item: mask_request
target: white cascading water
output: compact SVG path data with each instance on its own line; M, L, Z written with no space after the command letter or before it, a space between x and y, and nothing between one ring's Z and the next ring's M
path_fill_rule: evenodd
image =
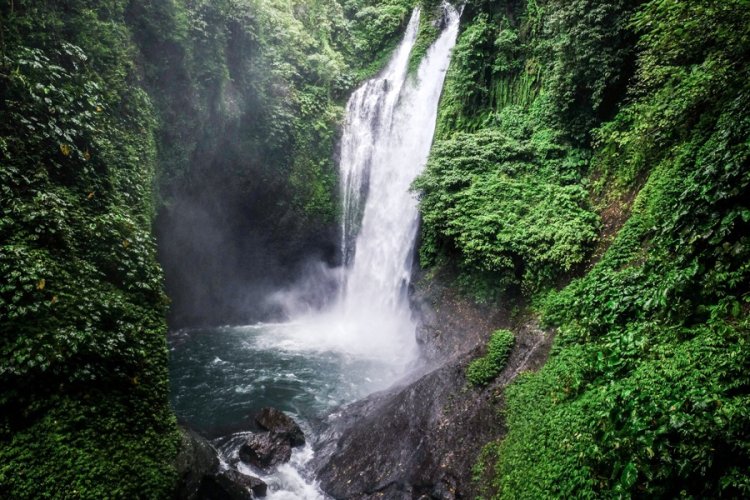
M381 76L366 83L350 99L347 111L348 117L342 141L341 168L346 210L362 205L361 195L366 191L366 202L353 256L348 256L343 299L347 310L379 309L383 312L398 311L405 306L405 290L410 280L412 256L418 221L417 203L409 188L426 163L433 137L439 98L458 27L458 12L446 3L445 16L446 28L428 52L414 81L407 75L409 55L414 43L419 22L419 11L412 16L404 41ZM346 212L345 226L358 215ZM343 248L347 248L348 231L344 231Z
M319 350L333 350L360 356L390 360L395 365L406 365L416 355L415 325L412 319L406 294L412 269L413 251L418 223L417 201L409 186L425 166L433 138L439 99L458 30L460 13L446 2L444 9L442 32L424 56L416 75L409 75L409 59L418 34L420 11L415 9L401 43L386 66L378 76L364 83L352 96L348 102L340 152L340 165L343 212L341 249L345 266L341 273L341 290L337 302L326 311L295 315L305 342Z
M343 208L341 249L345 266L350 265L353 259L356 242L368 189L372 166L382 155L380 149L387 143L388 133L392 126L394 114L407 75L409 58L418 33L420 14L419 10L414 10L402 41L386 67L381 71L380 76L367 81L354 92L348 102L346 110L346 119L341 141L340 162L339 160L341 195ZM383 170L376 167L376 173Z

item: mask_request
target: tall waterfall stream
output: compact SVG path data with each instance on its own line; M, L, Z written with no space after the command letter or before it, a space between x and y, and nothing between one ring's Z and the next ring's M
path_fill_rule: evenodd
M269 472L254 469L237 460L237 450L249 433L235 431L252 426L252 417L261 407L272 406L287 412L301 424L309 442L314 442L313 425L338 407L390 386L409 371L416 361L415 323L411 316L407 294L418 222L417 202L409 187L426 163L433 137L440 93L458 31L459 11L446 4L442 33L426 53L415 76L408 73L409 59L417 37L420 11L414 10L402 41L383 70L353 93L348 103L340 153L341 196L343 213L341 249L345 266L336 272L340 290L336 301L320 312L291 307L289 323L179 331L171 335L171 357L172 399L177 415L192 427L213 438L226 467L233 467L267 481L270 499L325 498L306 466L314 454L310 444L294 450L291 461Z

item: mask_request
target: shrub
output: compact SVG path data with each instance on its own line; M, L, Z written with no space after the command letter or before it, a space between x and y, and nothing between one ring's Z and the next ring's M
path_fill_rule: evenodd
M474 386L483 386L489 384L504 368L514 343L515 339L513 333L507 330L497 330L492 335L488 344L486 355L471 362L467 369L467 378L470 384Z

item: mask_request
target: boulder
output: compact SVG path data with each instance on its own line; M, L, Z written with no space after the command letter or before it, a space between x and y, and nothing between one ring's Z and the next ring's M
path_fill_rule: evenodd
M210 442L195 432L185 427L179 427L181 442L175 464L179 478L174 495L176 499L194 499L204 477L211 475L219 468L219 461L217 452Z
M253 434L239 449L239 457L244 462L263 469L287 462L291 459L291 447L288 439L284 436L271 433Z
M240 473L234 470L226 470L214 475L204 477L197 495L198 499L203 500L252 500L259 497L264 497L267 492L267 484L258 478Z
M240 484L251 491L257 497L265 497L267 493L267 484L262 480L256 477L243 474L233 470L227 470L224 474L230 478L235 484Z
M267 407L262 409L259 414L255 417L255 421L259 427L269 432L274 435L286 438L292 447L303 446L305 443L305 437L299 425L291 418L281 411L274 408Z

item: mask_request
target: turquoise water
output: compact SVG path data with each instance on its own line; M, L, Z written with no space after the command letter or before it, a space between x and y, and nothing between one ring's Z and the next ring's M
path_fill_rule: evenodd
M171 402L179 419L212 440L226 466L233 467L241 472L259 477L269 484L269 500L320 500L326 498L317 486L309 465L314 455L313 450L315 422L326 417L337 408L390 385L405 369L404 365L392 364L368 355L368 349L347 349L348 345L322 341L320 324L289 323L283 324L181 330L170 335ZM293 449L291 461L270 471L256 469L238 460L238 449L254 429L254 416L262 407L273 406L289 414L301 425L308 442L305 447Z
M170 334L172 403L178 417L193 428L211 437L225 436L234 432L253 429L253 415L263 407L272 406L284 411L306 424L323 417L340 405L351 402L390 384L402 367L390 366L381 360L329 350L316 350L314 341L306 342L304 324L281 324L184 330Z

